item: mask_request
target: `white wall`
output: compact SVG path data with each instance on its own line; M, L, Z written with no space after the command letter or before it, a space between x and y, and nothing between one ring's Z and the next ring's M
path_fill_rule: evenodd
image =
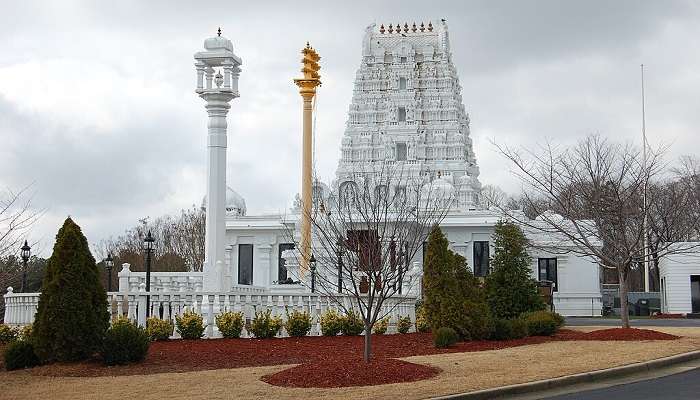
M686 314L692 312L690 280L690 275L700 275L700 250L696 250L691 253L685 254L670 255L662 257L660 261L659 268L660 277L664 283L661 288L662 294L662 312L667 313L675 313Z

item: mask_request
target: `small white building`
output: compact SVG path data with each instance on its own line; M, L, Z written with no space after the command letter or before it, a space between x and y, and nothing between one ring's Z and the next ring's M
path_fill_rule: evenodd
M700 252L699 243L680 242L673 245L676 249L682 248L687 249L676 254L672 254L662 257L659 263L659 270L661 293L661 308L663 313L680 314L700 313Z

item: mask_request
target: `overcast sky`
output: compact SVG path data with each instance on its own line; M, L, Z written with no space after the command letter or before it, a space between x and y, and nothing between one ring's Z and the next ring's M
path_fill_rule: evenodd
M700 92L700 3L688 1L457 1L245 2L118 1L3 1L0 19L0 187L19 189L31 182L35 207L48 209L31 234L48 256L58 227L66 216L71 214L92 242L121 233L145 216L155 217L200 204L205 190L206 115L202 101L194 94L195 74L192 56L220 25L243 61L239 99L234 100L229 117L228 184L246 198L249 214L287 210L300 184L301 99L291 80L299 75L299 51L308 39L322 56L322 80L317 109L316 170L328 182L334 175L355 73L361 59L361 40L367 24L448 20L453 57L461 81L465 105L471 117L471 132L483 183L496 184L514 193L519 187L489 141L520 145L540 143L547 139L565 145L593 132L619 140L640 140L640 62L646 65L647 129L651 144L671 144L669 160L684 154L699 154Z

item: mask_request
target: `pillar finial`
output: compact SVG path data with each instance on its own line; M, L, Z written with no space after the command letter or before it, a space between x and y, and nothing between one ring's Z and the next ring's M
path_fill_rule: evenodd
M222 32L221 27L219 27L217 31L217 35L220 37Z

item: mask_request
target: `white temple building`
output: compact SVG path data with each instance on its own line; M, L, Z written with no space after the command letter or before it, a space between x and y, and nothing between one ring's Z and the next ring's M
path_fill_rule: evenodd
M503 217L497 211L480 209L480 192L479 171L470 136L469 117L462 100L458 74L452 61L447 23L443 21L434 25L388 27L369 25L362 40L360 65L357 72L335 179L330 185L316 181L313 189L315 206L337 202L347 187L357 184L357 171L368 171L380 162L398 168L411 178L432 180L432 184L454 195L455 201L440 226L450 241L452 250L464 256L476 275L484 277L488 272L494 226ZM287 215L246 215L245 201L229 187L226 201L226 246L225 267L218 278L225 287L244 285L270 289L305 290L302 286L281 284L291 277L284 252L293 248L300 218L298 202ZM563 255L533 250L532 277L555 282L554 304L557 311L570 316L599 316L601 311L601 291L598 265L591 260L571 254ZM411 262L419 270L423 264L420 252ZM375 190L406 190L400 187L377 188ZM531 240L542 240L536 235L529 235Z

